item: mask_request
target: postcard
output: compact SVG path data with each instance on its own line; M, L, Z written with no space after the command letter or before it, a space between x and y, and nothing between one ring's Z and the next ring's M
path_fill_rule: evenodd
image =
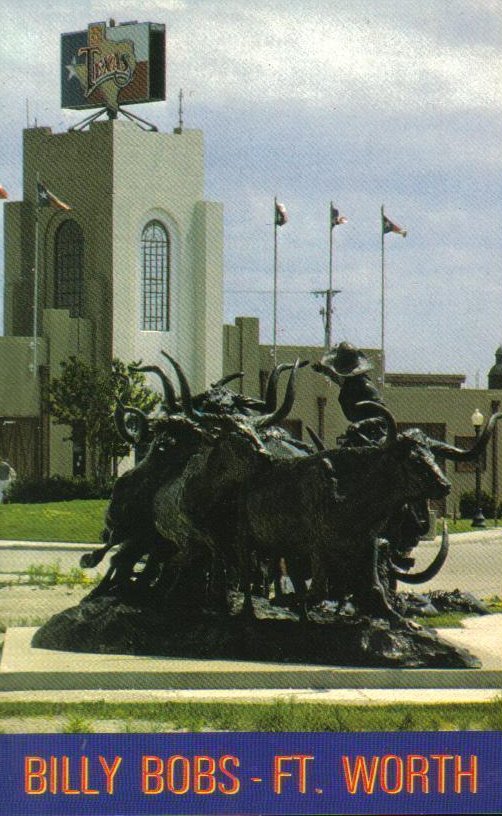
M502 591L501 486L502 350L499 331L502 292L497 280L499 201L497 183L499 90L498 9L493 1L415 4L351 2L327 3L162 0L37 4L4 4L2 34L4 136L0 167L0 217L3 240L0 355L0 759L7 771L0 787L0 804L15 814L171 814L500 813L500 779Z

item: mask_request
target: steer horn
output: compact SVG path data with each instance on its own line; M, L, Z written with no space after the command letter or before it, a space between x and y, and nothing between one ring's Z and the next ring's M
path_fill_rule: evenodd
M319 451L326 451L327 449L324 443L320 437L311 427L307 425L306 429L314 444L318 452Z
M296 378L298 369L300 366L300 361L299 357L291 367L292 368L288 383L284 400L281 406L272 412L261 417L255 422L255 427L260 428L264 428L278 423L289 414L293 406L296 394Z
M355 404L357 408L371 407L373 416L378 416L386 420L387 426L387 433L381 447L387 448L396 442L398 432L396 420L390 411L385 406L380 403L372 401L361 401Z
M182 407L186 415L194 421L203 416L194 409L190 388L185 375L181 367L174 358L173 358L165 351L161 350L161 354L173 365L177 375L180 387Z
M119 434L123 440L130 444L136 445L146 440L148 433L148 417L141 409L131 406L124 405L119 398L114 413L115 424ZM125 414L132 414L138 418L139 422L139 429L137 433L132 432L127 426L125 419Z
M447 459L458 461L467 461L475 459L482 453L492 435L496 423L502 416L502 412L498 412L491 416L482 432L471 449L466 450L435 440L429 440L430 449L433 454L443 456Z
M430 580L437 575L445 562L449 548L449 540L447 522L443 521L442 539L440 548L436 556L430 565L424 571L417 573L409 573L401 569L391 562L391 567L395 577L401 582L411 584L419 584Z
M274 367L268 379L267 383L265 401L266 411L273 413L277 407L277 391L279 376L283 371L293 369L295 363L282 363ZM305 360L299 363L298 368L308 365L309 361Z
M159 366L152 365L150 366L129 366L129 370L138 372L153 373L160 377L162 382L164 394L164 402L169 411L176 411L177 408L175 390L169 378Z
M228 383L235 379L244 377L244 372L240 371L241 372L235 372L224 377L218 380L217 382L211 383L211 387L215 389L224 386Z

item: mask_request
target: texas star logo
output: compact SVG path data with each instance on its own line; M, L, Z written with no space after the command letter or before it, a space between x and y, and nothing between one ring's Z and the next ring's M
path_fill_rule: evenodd
M132 81L136 67L137 62L134 50L134 43L130 40L114 41L107 39L105 24L93 24L88 26L88 42L87 46L79 48L77 55L73 56L70 64L66 66L68 73L68 80L75 78L80 82L85 98L89 97L99 88L107 107L116 110L119 104L118 98L120 90ZM77 56L85 60L77 62Z

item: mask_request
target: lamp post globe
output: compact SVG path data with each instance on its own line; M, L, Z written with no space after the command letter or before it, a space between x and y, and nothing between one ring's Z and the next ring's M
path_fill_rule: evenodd
M481 468L480 457L478 456L476 460L475 471L476 476L475 491L475 503L476 509L472 521L472 527L483 528L486 526L486 522L481 505ZM479 437L481 427L484 421L484 417L477 407L471 417L471 422L474 428L476 438L476 442Z

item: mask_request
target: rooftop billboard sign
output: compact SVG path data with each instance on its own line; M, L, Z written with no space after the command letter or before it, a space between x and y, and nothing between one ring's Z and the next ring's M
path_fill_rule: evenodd
M115 112L122 105L165 100L165 28L163 24L134 22L117 25L107 25L103 22L89 24L87 30L61 35L61 99L63 108L80 109L104 107Z

